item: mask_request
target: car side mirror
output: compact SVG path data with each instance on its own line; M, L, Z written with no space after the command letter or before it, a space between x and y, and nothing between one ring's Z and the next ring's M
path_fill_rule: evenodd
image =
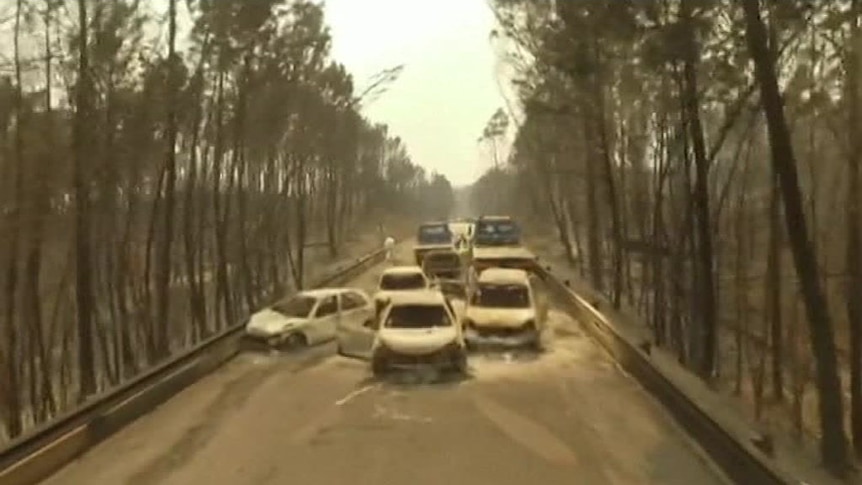
M363 327L369 329L374 330L378 329L374 319L368 319L363 322Z

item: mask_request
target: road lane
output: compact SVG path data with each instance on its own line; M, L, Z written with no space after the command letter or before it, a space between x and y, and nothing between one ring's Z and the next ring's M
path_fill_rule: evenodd
M317 363L323 358L331 357L335 351L334 342L296 353L282 354L274 352L270 354L252 353L241 354L214 372L178 394L158 408L127 426L42 483L51 484L116 484L129 483L132 476L141 475L140 481L149 475L141 470L164 468L164 462L181 462L180 454L172 453L177 450L194 449L218 432L220 424L227 415L242 410L245 401L257 387L274 376L294 374ZM379 265L354 279L346 286L356 286L370 291L376 284L384 265ZM410 241L396 246L393 264L411 260Z
M245 355L120 433L45 483L55 484L108 483L187 485L284 484L485 484L505 485L531 482L549 484L717 484L722 482L656 403L615 365L608 355L582 333L572 318L555 308L551 310L544 354L487 352L471 356L469 378L439 384L403 377L383 382L372 379L366 363L331 355L331 347L316 348L317 358L274 355ZM357 284L372 285L379 270L363 276Z

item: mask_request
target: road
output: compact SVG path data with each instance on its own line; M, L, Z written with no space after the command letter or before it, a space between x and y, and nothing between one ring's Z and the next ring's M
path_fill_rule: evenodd
M409 484L413 485L466 484L657 484L704 485L725 483L655 401L617 367L603 350L581 333L576 322L556 308L551 311L545 352L538 354L488 352L471 357L469 378L455 382L436 383L404 378L391 382L374 381L365 363L336 356L332 344L293 354L244 354L120 432L50 478L45 484L218 485L259 484ZM380 268L362 276L353 284L370 289ZM408 258L404 247L399 247L399 259Z

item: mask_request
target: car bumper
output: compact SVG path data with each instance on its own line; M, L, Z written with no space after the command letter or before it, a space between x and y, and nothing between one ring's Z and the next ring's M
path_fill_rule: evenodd
M467 342L474 345L479 344L488 344L499 345L507 347L517 347L537 344L540 340L541 332L533 327L517 327L471 326L465 330L465 338Z
M434 278L443 279L457 280L462 277L462 273L461 269L438 269L427 269L426 272L427 275Z
M379 370L412 370L433 368L438 369L448 369L453 367L459 365L461 360L466 359L466 349L452 350L447 349L427 354L417 355L410 355L394 352L390 350L383 353L376 353L372 359L372 365Z
M445 295L456 298L465 299L466 295L466 287L464 283L460 281L452 280L441 280L438 282L438 286L441 292Z
M285 340L285 335L277 334L267 334L247 332L241 337L240 342L243 349L258 349L273 348L278 346Z

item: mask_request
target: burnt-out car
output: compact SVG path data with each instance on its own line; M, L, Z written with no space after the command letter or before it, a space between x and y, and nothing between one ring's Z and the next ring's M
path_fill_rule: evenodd
M431 251L440 250L449 250L453 249L453 236L451 231L447 222L427 222L420 225L417 234L417 241L413 249L415 260L417 265L421 265L425 255Z
M547 306L544 301L539 299L534 285L536 281L525 270L493 267L482 272L469 298L463 320L467 342L477 344L494 342L510 346L528 346L539 349L541 345L541 336L547 317Z
M375 314L379 316L393 293L407 291L426 290L430 288L431 282L420 266L413 265L390 267L383 271L378 282L377 288L373 296L375 310Z
M457 280L463 278L463 263L461 255L452 249L446 249L442 250L438 249L427 252L424 257L422 263L423 272L431 279L446 279Z
M434 281L434 286L442 292L443 294L452 299L466 300L467 296L467 290L465 282L460 279L439 279Z
M508 216L483 216L477 221L475 232L471 263L476 271L480 274L484 269L495 267L521 269L531 271L535 269L536 264L536 256L522 245L520 226Z

